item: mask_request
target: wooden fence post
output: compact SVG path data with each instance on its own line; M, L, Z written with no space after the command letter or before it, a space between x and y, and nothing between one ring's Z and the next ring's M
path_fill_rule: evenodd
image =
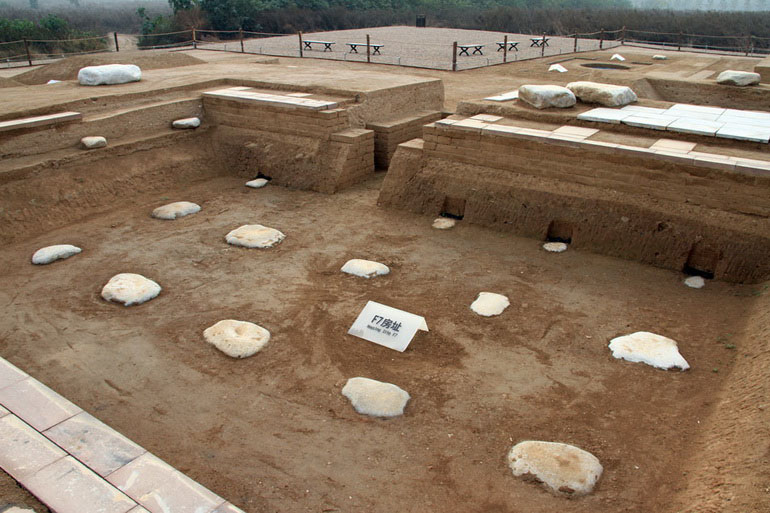
M193 48L197 50L196 28L192 28L192 34Z
M303 56L303 47L302 32L300 31L298 31L299 45L299 55L301 59Z
M503 62L506 63L507 61L508 38L508 37L506 34L504 37L503 57Z
M621 45L625 45L626 35L626 26L623 26L621 30Z
M751 50L752 44L752 35L748 34L750 35L747 35L746 48L746 56L749 56Z
M243 31L242 27L240 28L239 29L239 35L240 41L241 53L245 53L244 44L244 40Z
M578 47L578 35L577 31L575 31L574 38L573 52L575 52L576 54Z
M542 36L541 51L541 57L545 56L544 55L545 49L545 43L546 35L544 32Z
M32 66L32 61L29 46L27 39L23 39L28 62L29 66Z
M113 32L116 51L117 52L119 52L119 44L117 34L117 32Z
M605 34L605 32L603 28L600 31L600 42L599 49L603 49L603 45Z
M370 35L368 34L366 34L366 40L367 58L367 62L370 63L371 61L370 41Z
M683 45L684 37L683 31L680 31L679 36L679 40L678 51L681 51L682 45Z
M457 69L457 47L458 43L455 41L453 44L453 50L452 67L452 71L456 71Z

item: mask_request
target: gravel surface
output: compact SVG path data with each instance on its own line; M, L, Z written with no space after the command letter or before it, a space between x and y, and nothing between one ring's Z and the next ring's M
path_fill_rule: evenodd
M347 43L365 43L369 33L371 43L384 44L380 55L371 55L372 62L416 67L448 70L452 68L453 41L462 44L483 44L482 55L472 55L472 48L469 56L457 56L457 70L477 68L503 62L503 52L498 50L497 42L502 42L507 34L509 41L519 41L518 51L509 52L508 61L536 58L543 55L541 48L531 46L531 38L541 37L536 35L442 28L421 28L401 26L396 26L302 34L304 40L334 42L333 51L323 51L323 45L312 45L314 49L303 51L306 57L353 61L366 61L366 47L358 48L358 53L352 53ZM282 56L299 56L299 40L297 35L251 39L244 42L244 51L260 54ZM544 51L545 57L573 52L574 38L549 36L549 45ZM199 43L198 48L218 49L240 51L240 41L213 42ZM578 41L578 51L597 50L600 42L594 39L582 39ZM215 35L201 31L201 38ZM608 41L605 48L617 43Z

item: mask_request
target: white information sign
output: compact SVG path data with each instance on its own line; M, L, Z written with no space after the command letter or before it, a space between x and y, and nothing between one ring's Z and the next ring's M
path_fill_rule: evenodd
M349 330L348 334L376 343L401 352L405 350L418 330L428 331L428 327L423 317L375 302L369 301Z

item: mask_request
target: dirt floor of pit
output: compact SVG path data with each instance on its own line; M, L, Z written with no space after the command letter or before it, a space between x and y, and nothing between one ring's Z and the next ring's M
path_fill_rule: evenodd
M0 354L124 434L248 512L349 511L586 512L665 511L669 498L683 487L696 438L713 408L716 395L735 360L745 356L729 344L739 336L756 289L711 281L701 291L684 287L681 274L577 251L556 255L543 252L538 241L510 236L462 223L451 231L433 231L428 218L375 207L381 177L333 197L275 187L247 190L241 178L219 177L152 193L80 222L2 249L0 256L4 287L0 291ZM514 443L528 438L572 443L597 455L606 470L593 495L568 501L512 476L504 458ZM431 332L418 335L405 353L398 353L345 334L368 299L426 316ZM638 330L652 330L676 339L692 370L670 373L613 359L606 346L611 337ZM347 379L358 375L393 382L413 396L402 419L378 420L357 415L339 391ZM273 338L263 352L243 360L231 360L203 341L202 330L226 317L257 322L270 330ZM161 283L163 293L148 304L127 308L101 300L101 285L118 272L138 272ZM288 236L278 247L265 251L228 247L223 235L246 223L260 223L280 229ZM369 281L342 274L338 270L348 258L370 258L390 265L392 274ZM512 304L499 318L481 318L467 308L481 290L507 294ZM46 266L32 266L28 260L36 249L57 242L83 246L83 254ZM203 211L177 221L158 221L148 215L154 207L175 200L196 201Z

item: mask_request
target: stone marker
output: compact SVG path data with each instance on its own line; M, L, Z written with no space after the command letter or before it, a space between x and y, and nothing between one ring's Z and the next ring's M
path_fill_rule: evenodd
M275 229L263 226L255 223L255 225L244 225L230 232L226 236L226 240L229 244L251 248L269 248L281 242L286 237L283 233Z
M703 277L699 276L690 276L684 280L684 284L689 287L699 289L705 286L705 281Z
M60 80L52 79L48 81L47 80L46 85L56 84L57 83L61 83L61 81Z
M587 103L597 103L609 107L617 107L626 105L637 101L637 96L633 90L627 86L623 86L585 81L570 82L566 87L573 92L576 97L582 102Z
M668 58L668 57L664 55L656 54L657 55L653 55L652 59L657 60L667 60Z
M443 230L450 229L456 225L456 220L451 218L441 217L435 219L432 225L432 227L436 229Z
M105 137L99 136L88 136L81 139L81 145L86 149L92 149L101 148L107 146L107 141Z
M193 129L199 127L202 121L197 117L191 117L189 118L185 118L176 120L172 122L172 127L176 129Z
M396 385L362 377L349 378L341 393L350 400L353 407L358 413L378 417L392 417L402 415L405 407L410 398L408 393Z
M270 332L261 326L250 322L234 320L222 320L203 331L203 335L206 341L229 356L235 358L245 358L258 352L270 341Z
M610 60L614 60L621 61L621 62L627 60L621 55L616 53L611 56Z
M137 305L153 299L160 293L161 289L159 284L141 275L132 273L121 273L112 277L107 284L103 287L101 295L106 300L121 303L127 306Z
M677 342L666 337L648 332L637 332L612 339L609 345L613 356L618 359L624 359L628 361L645 363L654 367L665 370L675 368L683 370L689 369L689 363L679 354Z
M500 294L487 292L480 292L476 300L471 304L470 308L479 315L489 317L499 315L511 304L506 296Z
M554 64L550 66L549 67L548 71L556 71L562 73L567 72L568 70L560 64Z
M759 84L761 77L759 73L730 70L726 70L719 74L716 80L719 84L742 86L746 86Z
M80 69L78 73L78 80L81 85L89 86L106 85L122 84L141 80L141 70L138 66L129 64L107 64L109 65L90 66Z
M551 107L562 108L573 107L576 103L576 97L570 90L564 87L553 85L524 85L519 88L519 99L538 109L542 109Z
M152 217L165 220L172 220L199 212L202 208L200 206L194 203L185 201L181 201L168 204L154 209L152 213Z
M389 274L390 270L388 266L378 262L360 259L351 259L345 263L341 269L342 272L365 278L370 278L376 276L385 275Z
M32 259L33 264L41 265L48 264L59 259L65 259L81 252L81 248L73 245L65 244L60 245L54 245L42 248L38 250L33 254Z
M254 188L261 188L268 184L268 180L264 178L258 178L248 182L245 184L247 187Z
M568 248L568 244L561 242L549 242L545 243L542 246L546 251L551 252L560 253L566 251Z
M595 456L588 452L573 446L561 443L538 441L523 441L513 446L508 455L509 465L515 476L522 476L526 478L533 478L542 483L544 487L558 495L569 496L579 496L591 493L596 483L602 474L604 468Z

